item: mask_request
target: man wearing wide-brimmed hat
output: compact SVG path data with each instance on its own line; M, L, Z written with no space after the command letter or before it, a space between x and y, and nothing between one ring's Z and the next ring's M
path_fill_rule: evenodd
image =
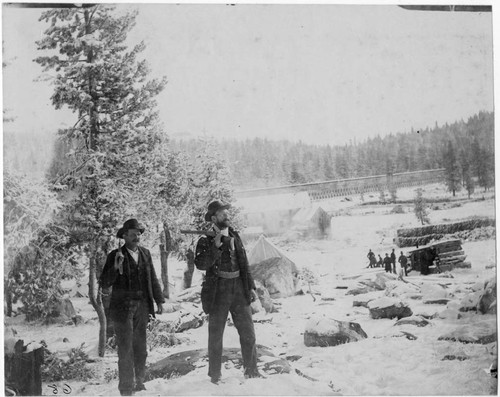
M244 371L245 377L260 377L257 367L257 360L255 334L250 304L257 298L254 282L249 269L246 253L241 240L237 232L229 226L229 204L216 200L208 204L208 209L205 215L205 220L212 223L215 236L200 237L196 247L195 264L198 269L206 271L201 294L203 310L209 315L209 339L208 343L209 363L208 375L213 383L218 384L221 378L221 364L223 345L223 334L229 311L240 337Z
M161 286L156 275L149 250L139 245L141 235L146 229L135 219L128 219L117 233L117 237L125 239L125 245L109 253L99 281L102 288L112 287L110 303L110 316L114 324L118 349L119 387L121 395L132 395L134 391L145 390L144 384L145 366L147 354L146 341L146 330L150 315L154 317L154 301L158 308L158 314L162 313L162 305L165 301L162 292Z

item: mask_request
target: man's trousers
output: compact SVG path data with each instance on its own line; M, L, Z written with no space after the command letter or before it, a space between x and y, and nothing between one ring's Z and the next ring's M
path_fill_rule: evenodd
M114 319L114 325L118 350L119 390L126 393L131 392L134 388L134 378L136 383L143 383L145 374L145 365L147 356L146 333L149 316L149 308L147 300L132 300L126 303L128 307L124 312L120 319Z
M245 297L241 278L228 279L219 278L216 292L215 301L209 316L209 339L208 343L209 363L209 370L208 375L213 378L219 378L221 375L221 365L223 346L223 335L229 311L231 314L233 322L239 334L242 354L243 364L245 374L252 375L257 373L257 360L254 325L253 325L251 308Z

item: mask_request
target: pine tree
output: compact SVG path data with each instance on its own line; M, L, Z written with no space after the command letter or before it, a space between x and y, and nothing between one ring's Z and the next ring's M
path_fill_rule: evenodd
M68 141L77 142L77 148L68 154L78 165L64 174L58 175L55 186L61 189L72 189L73 193L65 204L65 217L67 224L80 238L79 243L86 247L89 264L89 297L100 321L99 356L104 354L106 331L106 322L100 294L97 293L97 277L116 230L126 217L134 214L136 202L141 197L140 182L147 180L155 171L150 160L161 147L162 141L158 125L155 97L165 86L165 80L147 80L149 70L145 61L140 61L136 58L145 48L144 43L136 44L129 52L125 43L128 33L135 24L136 12L118 13L113 5L88 6L79 8L53 9L42 13L40 20L50 23L38 45L38 49L48 54L35 59L43 68L44 72L55 72L53 78L54 90L51 100L56 109L66 106L76 114L76 121L73 127L60 130L60 135Z
M453 196L455 196L457 191L461 189L460 167L456 156L454 147L451 141L448 141L447 149L444 154L445 170L445 182L448 188L448 190L452 192Z
M423 196L423 192L422 188L418 188L417 190L416 188L416 195L414 199L414 212L417 218L421 223L423 225L426 223L430 223L430 221L428 217L428 208L425 200Z

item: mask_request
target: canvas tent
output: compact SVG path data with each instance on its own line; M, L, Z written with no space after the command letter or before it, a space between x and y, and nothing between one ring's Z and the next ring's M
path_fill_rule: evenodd
M250 269L254 278L260 282L266 287L273 298L286 297L295 295L298 280L297 277L298 271L294 262L292 261L273 244L267 239L261 235L255 245L248 254Z
M301 209L292 217L292 228L306 234L318 237L323 237L328 234L330 227L330 220L331 218L325 210L320 205L315 205L310 207Z
M288 193L244 198L240 198L236 201L235 206L240 207L242 216L246 224L251 227L256 226L261 227L263 231L266 235L279 235L290 229L292 218L300 208L311 206L311 201L307 192L297 192L295 193Z

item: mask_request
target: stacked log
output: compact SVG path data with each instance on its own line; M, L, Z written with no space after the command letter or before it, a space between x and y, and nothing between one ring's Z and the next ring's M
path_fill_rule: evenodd
M438 243L431 245L436 248L437 257L439 265L441 271L449 271L455 268L470 268L471 266L470 262L464 262L467 256L462 248L461 244L461 240L450 240L443 242Z
M470 262L466 262L465 260L467 256L461 246L461 240L457 239L453 239L424 246L410 252L410 256L412 263L416 270L421 270L421 266L425 266L426 262L430 273L434 273L450 271L456 268L470 268L471 266ZM437 266L431 264L427 262L431 251L435 253L434 262Z
M397 236L395 240L396 244L400 247L419 246L428 244L433 240L435 241L443 239L447 235L457 233L463 231L467 231L482 227L495 226L495 220L491 218L478 218L475 219L447 224L430 225L416 228L406 228L397 230Z

